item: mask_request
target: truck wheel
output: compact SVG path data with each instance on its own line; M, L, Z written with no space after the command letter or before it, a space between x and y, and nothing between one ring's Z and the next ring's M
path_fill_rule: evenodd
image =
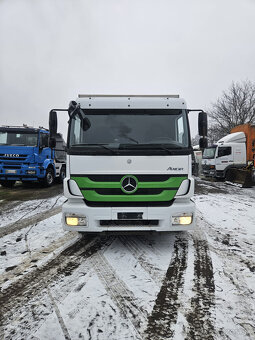
M15 185L16 181L15 180L13 181L8 180L4 181L5 180L1 181L0 180L0 184L4 187L11 188Z
M49 187L53 184L54 180L54 172L52 168L47 168L45 177L44 178L41 182L44 187Z
M60 172L59 177L57 177L57 181L58 183L62 183L66 176L66 170L65 166L62 166Z

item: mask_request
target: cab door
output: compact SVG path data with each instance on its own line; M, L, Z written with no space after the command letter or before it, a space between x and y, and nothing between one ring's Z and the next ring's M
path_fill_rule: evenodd
M228 166L233 164L233 156L232 147L230 146L219 146L218 149L218 153L216 157L216 170L218 171L222 171Z
M39 153L38 157L39 159L39 163L43 163L45 159L50 159L51 157L51 150L49 147L48 141L49 137L49 134L41 132L39 138Z

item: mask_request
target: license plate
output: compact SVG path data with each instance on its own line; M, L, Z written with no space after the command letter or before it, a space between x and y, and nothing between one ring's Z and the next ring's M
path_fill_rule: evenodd
M122 213L118 213L117 216L118 220L138 220L143 219L143 212L134 213L132 212L124 212Z
M17 170L8 169L4 172L7 174L16 174L17 172Z

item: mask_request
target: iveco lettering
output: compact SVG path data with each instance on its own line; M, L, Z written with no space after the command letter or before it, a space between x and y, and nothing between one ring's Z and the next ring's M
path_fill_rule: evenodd
M71 101L67 109L51 109L50 114L50 130L52 143L54 143L54 128L57 124L57 112L68 111L69 117L67 152L66 177L64 181L64 193L67 199L62 208L62 222L65 230L84 232L129 231L154 231L161 232L193 229L195 221L195 205L191 199L194 192L194 180L191 174L191 159L192 152L188 117L191 111L199 111L199 131L201 136L200 143L203 148L207 144L207 114L201 110L188 110L184 100L177 95L160 95L128 96L79 95L76 101Z

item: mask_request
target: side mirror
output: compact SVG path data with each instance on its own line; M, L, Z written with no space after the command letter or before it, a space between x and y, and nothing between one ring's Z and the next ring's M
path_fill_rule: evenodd
M69 104L68 113L70 117L71 115L74 111L75 111L77 107L77 103L75 101L71 101Z
M49 114L49 128L50 136L53 136L57 134L57 112L53 110L51 110Z
M204 149L208 147L208 142L207 138L202 137L202 138L199 139L199 145L200 149Z
M82 127L83 131L87 131L91 126L91 124L90 120L86 117L82 120Z
M202 112L199 112L198 121L198 127L199 135L204 137L207 136L207 128L208 130L207 121L207 115L204 111L200 111Z
M49 147L51 148L55 148L56 146L56 139L54 137L50 137L49 142Z

